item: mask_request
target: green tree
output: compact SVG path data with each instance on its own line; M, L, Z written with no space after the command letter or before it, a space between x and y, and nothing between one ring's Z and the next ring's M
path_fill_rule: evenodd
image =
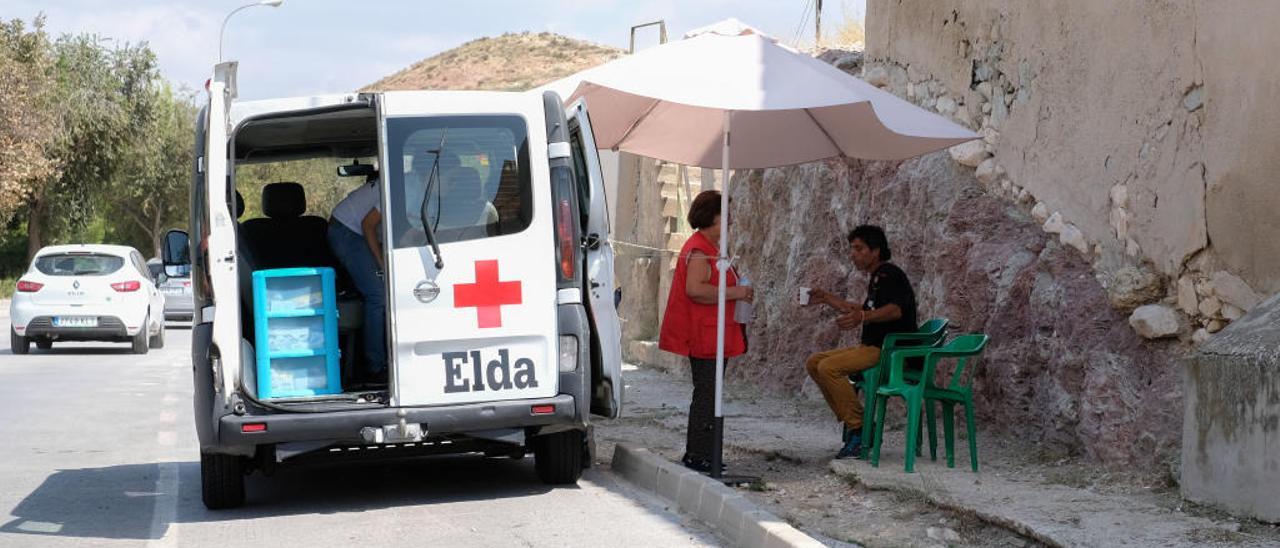
M139 141L154 114L154 87L159 79L154 54L144 45L129 45L108 49L103 38L95 35L65 35L53 43L56 81L55 97L59 107L60 121L51 156L62 166L58 174L33 191L27 205L28 258L49 241L67 240L92 241L90 228L96 216L104 214L100 205L104 191L117 176L129 148Z
M197 111L189 93L176 93L166 84L152 91L154 96L148 101L150 113L136 116L141 131L124 151L116 176L98 193L99 203L110 218L115 220L114 234L118 240L129 243L146 253L158 255L164 233L174 226L187 226L190 169L194 160L194 144L193 123Z
M15 214L20 213L30 198L46 184L60 176L60 163L52 154L60 120L55 111L55 73L50 41L43 29L43 18L37 18L29 31L21 20L0 21L0 226L12 224Z

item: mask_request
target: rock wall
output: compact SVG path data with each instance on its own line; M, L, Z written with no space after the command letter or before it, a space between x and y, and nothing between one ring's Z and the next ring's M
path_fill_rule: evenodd
M734 250L758 287L756 321L749 327L750 353L731 362L729 377L775 391L810 392L802 361L811 351L855 344L857 333L839 331L829 310L797 307L793 301L798 286L823 287L861 299L867 278L848 261L845 234L859 223L885 226L896 262L915 284L921 317L946 316L959 332L985 332L993 337L974 377L981 428L1007 430L1053 454L1082 453L1102 461L1141 464L1161 463L1177 452L1181 420L1180 378L1175 359L1182 347L1175 341L1147 341L1133 332L1079 252L1048 236L1024 209L984 190L971 172L944 152L901 163L869 163L836 160L797 167L750 172L732 181Z
M973 146L956 154L976 167L975 174L992 192L1033 206L1045 229L1082 252L1112 291L1112 303L1127 311L1149 303L1178 309L1190 320L1180 335L1200 343L1280 288L1280 240L1269 236L1280 224L1272 213L1280 204L1273 177L1280 169L1279 111L1268 107L1268 98L1280 94L1280 69L1264 61L1280 44L1280 36L1270 31L1280 14L1280 3L1257 1L1168 0L1154 3L1084 0L1073 2L938 0L925 1L869 0L866 79L983 133L982 151ZM1171 309L1144 313L1169 317ZM1134 319L1136 324L1153 325L1147 317ZM1143 331L1156 337L1173 333Z

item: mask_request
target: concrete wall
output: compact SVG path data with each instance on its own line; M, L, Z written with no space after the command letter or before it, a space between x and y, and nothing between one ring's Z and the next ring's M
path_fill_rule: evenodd
M1272 522L1280 522L1280 498L1276 495L1280 484L1280 297L1276 297L1259 307L1219 334L1184 364L1185 415L1182 444L1181 488L1185 498Z
M1183 310L1200 341L1280 288L1280 239L1272 236L1280 225L1273 212L1280 208L1276 174L1280 172L1280 112L1267 100L1280 95L1280 65L1266 61L1280 46L1280 35L1271 31L1280 16L1280 3L1263 0L1223 2L1209 0L1028 2L1009 0L868 0L866 78L921 105L938 110L984 134L989 161L982 161L975 174L996 192L1037 206L1041 223L1056 212L1061 222L1045 227L1080 249L1109 286L1123 268L1146 269L1160 275L1147 302L1163 297Z

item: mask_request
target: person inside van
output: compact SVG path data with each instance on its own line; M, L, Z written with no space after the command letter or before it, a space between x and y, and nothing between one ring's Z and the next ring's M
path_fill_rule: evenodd
M383 280L384 260L378 231L382 218L380 207L380 194L378 180L374 179L353 190L332 211L327 238L333 253L345 269L363 298L364 324L363 335L366 380L384 378L386 370L385 316L385 293Z
M442 191L441 198L445 208L440 212L439 229L455 232L454 239L461 240L479 238L487 236L487 227L498 222L499 216L495 206L485 198L480 178L476 169L459 165L444 172L441 182Z

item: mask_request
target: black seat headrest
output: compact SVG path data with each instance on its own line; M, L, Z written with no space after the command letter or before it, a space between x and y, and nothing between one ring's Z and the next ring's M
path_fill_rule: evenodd
M262 193L262 210L265 216L272 218L295 218L301 216L306 210L306 201L304 188L297 182L279 182L264 186Z

